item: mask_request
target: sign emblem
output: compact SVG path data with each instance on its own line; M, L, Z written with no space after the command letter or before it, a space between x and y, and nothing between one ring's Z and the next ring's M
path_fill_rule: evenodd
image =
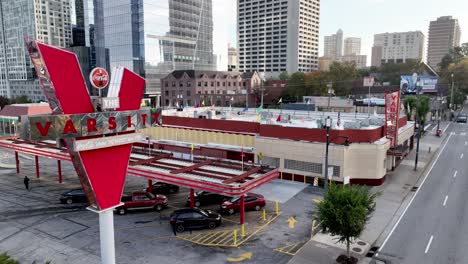
M109 75L107 71L103 68L99 67L95 68L90 72L90 81L92 86L98 89L104 89L109 83Z

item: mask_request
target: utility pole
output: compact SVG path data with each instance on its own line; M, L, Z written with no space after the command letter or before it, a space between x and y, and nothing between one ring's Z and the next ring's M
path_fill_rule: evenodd
M328 187L329 176L328 173L328 163L329 143L330 133L331 120L330 116L327 116L326 120L325 118L326 134L326 144L325 163L325 189L329 188Z
M454 103L453 99L454 101L454 75L452 72L451 77L451 81L452 79L451 86L451 96L450 105L450 109L453 110Z
M416 117L416 124L418 124L417 144L416 149L415 165L414 169L415 171L417 170L417 166L419 153L419 149L420 139L422 127L421 122L421 118L419 115L419 110L421 106L420 103L419 89L417 85L418 78L418 74L416 73L414 73L412 77L413 79L413 84L415 85L417 94L417 98Z

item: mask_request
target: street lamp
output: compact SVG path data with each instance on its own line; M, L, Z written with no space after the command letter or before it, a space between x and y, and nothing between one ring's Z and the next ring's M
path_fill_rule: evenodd
M453 100L454 94L454 75L452 72L451 77L451 96L450 105L450 109L453 110L453 106L454 104Z
M327 111L331 112L330 110L331 96L334 92L334 90L332 88L332 84L331 82L327 84L328 92L328 106Z
M328 171L328 162L329 144L329 133L331 125L331 120L330 116L327 116L326 120L325 118L326 136L326 144L325 163L325 189L327 189L328 185L329 178Z
M418 158L419 152L419 148L421 132L421 118L419 115L420 104L419 89L417 83L418 79L418 75L417 73L413 73L412 78L414 86L415 85L417 96L416 118L416 124L418 124L417 144L416 149L415 165L414 169L416 172L417 168Z

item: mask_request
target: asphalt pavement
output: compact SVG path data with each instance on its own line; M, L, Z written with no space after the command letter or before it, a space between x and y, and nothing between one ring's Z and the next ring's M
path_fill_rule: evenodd
M411 201L399 220L381 246L377 258L394 263L442 263L446 264L453 263L468 263L468 255L466 251L468 247L468 192L468 124L452 123L445 133L450 133L439 154L423 179ZM468 106L462 111L468 114Z

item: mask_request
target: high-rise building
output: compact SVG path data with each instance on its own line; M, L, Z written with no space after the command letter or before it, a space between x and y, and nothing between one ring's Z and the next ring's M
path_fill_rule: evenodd
M98 91L91 86L88 77L90 72L93 68L100 67L110 70L109 54L109 50L104 47L104 25L102 19L103 15L102 2L104 0L74 0L74 5L72 5L72 33L73 43L69 50L73 51L78 57L82 71L85 77L90 94L97 95ZM104 95L106 94L106 90L104 90Z
M189 1L171 0L160 1L146 0L103 0L105 45L110 51L110 61L111 67L122 65L145 77L146 81L145 96L159 98L161 89L159 80L174 70L206 70L211 71L217 69L216 56L213 50L213 21L212 0L193 0ZM225 44L226 53L222 55L227 55L227 43ZM152 102L156 103L157 99Z
M360 55L361 51L361 38L353 37L349 37L344 39L344 54L345 56L350 55Z
M281 72L311 71L318 69L319 18L320 14L320 0L297 0L293 1L275 0L266 1L248 0L239 0L237 4L238 18L237 22L239 67L239 72L256 71L265 78L271 75L277 75Z
M228 71L237 71L238 69L238 61L237 50L233 47L229 46L228 49Z
M70 16L70 0L2 0L0 3L0 95L11 98L21 96L26 96L33 101L46 100L37 79L35 71L28 54L23 39L25 36L37 39L46 43L61 47L68 47L72 42L72 30Z
M324 56L330 58L335 58L339 57L343 55L343 32L340 28L335 35L334 34L330 36L325 36L324 43Z
M423 33L420 31L413 31L409 32L382 33L374 35L374 44L372 50L372 65L377 67L384 63L404 63L408 60L413 60L422 61L424 53L424 42L425 38Z
M430 21L428 41L427 63L434 68L437 68L442 59L449 51L455 47L460 45L461 30L459 24L458 20L453 18L449 16L438 17L435 21Z

